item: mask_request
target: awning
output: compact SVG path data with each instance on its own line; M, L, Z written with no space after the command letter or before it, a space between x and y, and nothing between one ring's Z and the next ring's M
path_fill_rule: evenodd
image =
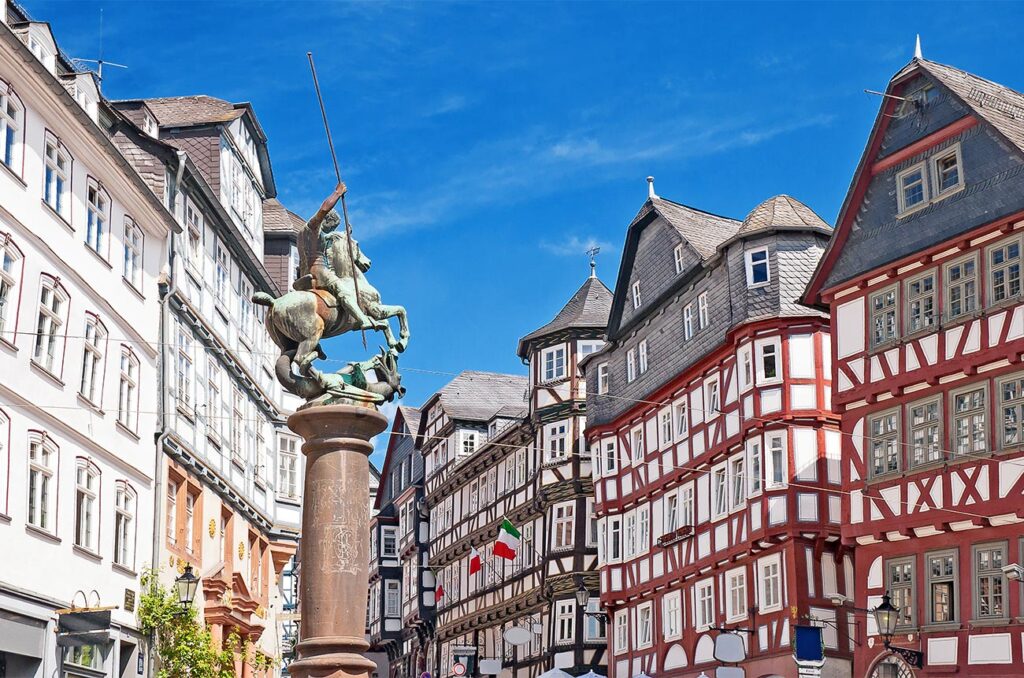
M0 652L25 656L39 659L43 658L44 643L46 635L46 622L25 617L4 611L0 611Z

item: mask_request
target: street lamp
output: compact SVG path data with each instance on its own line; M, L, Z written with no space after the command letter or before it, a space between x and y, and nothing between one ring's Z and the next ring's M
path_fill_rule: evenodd
M882 637L884 647L888 651L902 658L913 668L923 668L923 653L907 648L891 646L892 639L895 634L900 614L900 610L892 605L889 594L887 590L883 595L881 604L872 610L879 633Z
M191 606L194 600L200 580L193 572L191 564L186 564L183 572L175 581L175 586L177 591L179 603L182 605L183 611L187 611Z
M575 594L579 607L586 608L589 602L590 593L586 586L581 582Z

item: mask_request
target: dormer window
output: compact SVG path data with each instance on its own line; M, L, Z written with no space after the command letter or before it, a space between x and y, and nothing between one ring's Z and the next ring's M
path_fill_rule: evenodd
M923 107L937 98L940 92L931 83L921 79L906 89L903 95L904 99L900 104L897 115L904 116L913 112Z
M632 284L632 298L633 308L636 309L641 306L641 298L640 283L641 282L637 281Z
M144 132L148 135L154 138L158 138L158 127L156 122L152 115L148 111L144 111L143 118L143 123L142 127Z
M683 249L683 244L677 244L674 249L674 258L675 270L676 274L681 274L684 268Z

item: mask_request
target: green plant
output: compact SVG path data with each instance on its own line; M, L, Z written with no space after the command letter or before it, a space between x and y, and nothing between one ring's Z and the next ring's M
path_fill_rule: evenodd
M241 640L235 631L225 638L221 649L217 648L210 632L198 620L195 609L183 610L174 595L160 583L157 571L149 570L143 574L138 616L141 629L153 637L156 653L157 678L234 678L236 653L244 657L248 656L250 666L257 671L273 668L277 665L276 660L257 651L250 652L251 645L248 640Z

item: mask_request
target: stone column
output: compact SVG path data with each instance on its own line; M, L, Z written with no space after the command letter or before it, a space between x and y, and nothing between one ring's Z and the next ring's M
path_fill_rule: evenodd
M369 468L368 457L372 450L370 439L385 430L388 419L370 406L330 405L304 408L289 417L288 426L305 440L302 450L306 457L300 556L300 639L296 647L298 659L289 666L290 675L299 678L368 678L377 666L362 654L370 647L365 639L368 581Z

